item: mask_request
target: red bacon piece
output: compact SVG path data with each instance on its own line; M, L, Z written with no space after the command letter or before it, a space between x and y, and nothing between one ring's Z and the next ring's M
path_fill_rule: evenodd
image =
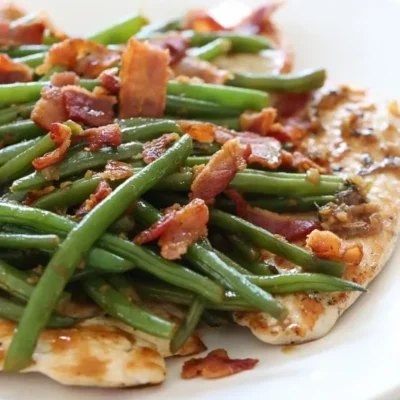
M33 75L33 71L27 65L20 63L14 62L10 57L5 54L0 54L0 83L5 84L17 82L28 82L32 81Z
M184 57L177 63L172 67L174 72L175 76L196 77L202 79L204 82L214 84L224 84L232 75L229 71L223 70L218 68L212 64L206 61L191 57Z
M178 33L171 33L156 39L151 40L151 44L159 47L162 49L169 51L169 63L174 64L183 58L187 49L190 47L189 39L185 37Z
M217 20L210 15L204 10L191 10L185 15L182 26L185 29L193 30L197 32L205 32L224 31L225 29Z
M319 227L319 222L312 220L297 219L290 217L282 216L276 213L254 207L249 206L242 196L236 191L232 189L228 189L224 193L236 203L236 214L240 217L270 232L284 237L290 241L294 241L303 239L311 232Z
M62 95L64 100L65 108L67 112L68 118L83 124L96 127L111 124L114 118L113 111L113 107L116 102L115 97L92 93L85 89L75 86L67 86L62 88Z
M62 161L65 157L67 151L71 144L71 130L68 126L58 123L52 123L50 131L50 137L56 145L57 147L55 150L33 160L32 164L36 170L41 170L50 166L58 163Z
M166 94L167 84L169 77L169 56L168 51L159 48L146 43L142 43L135 39L131 38L123 55L120 75L121 79L121 87L119 95L119 118L144 117L159 117L163 115L166 102Z
M275 93L271 95L271 99L272 105L277 111L280 118L292 117L304 111L308 103L311 99L313 93L310 92L306 93Z
M126 179L133 175L132 167L128 164L123 162L111 160L106 164L105 171L102 175L103 179L115 180Z
M229 376L247 370L253 369L258 362L258 359L230 359L225 349L217 349L212 351L204 358L196 358L189 360L184 363L181 375L182 379L191 379L200 376L207 379L214 379Z
M199 123L182 120L177 122L181 128L185 133L189 134L192 139L197 141L201 143L212 143L215 139L215 132L216 126L210 123Z
M220 151L214 154L208 163L197 175L193 181L191 188L192 192L190 196L191 199L199 198L204 200L208 204L212 204L216 196L224 191L235 176L238 171L245 169L247 165L246 163L250 154L250 149L248 146L243 149L240 145L238 140L230 140L224 144Z
M65 86L74 85L78 85L79 83L79 78L77 74L75 72L71 71L65 71L63 72L55 73L51 75L50 81L53 86L61 87Z
M23 203L26 205L32 205L35 201L44 196L54 191L55 190L55 186L51 185L42 189L34 190L30 191L25 199Z
M90 151L94 152L97 151L103 147L108 146L116 147L120 146L122 142L121 137L121 130L118 124L112 124L94 128L88 129L83 132L79 135L85 138L89 146Z
M165 134L160 137L148 142L144 145L143 154L142 152L144 163L149 164L159 158L167 150L169 145L179 139L179 135L176 133L172 133L168 134Z
M120 78L116 75L117 69L112 68L104 71L100 74L98 78L102 87L108 91L109 93L117 95L119 93L120 89L120 83L121 85Z
M44 64L37 68L38 74L45 74L55 65L63 66L86 78L97 78L101 72L114 66L120 61L121 57L118 51L111 50L104 46L86 39L68 39L52 45L46 57Z
M107 181L101 180L98 185L96 189L95 193L91 194L89 198L83 203L76 213L77 216L82 216L88 213L92 210L103 200L110 194L113 192Z
M6 21L2 21L0 24L0 46L12 46L36 44L43 44L43 36L45 29L45 25L41 22L34 22L27 24L23 24L19 25L14 28L11 27L10 22Z
M312 168L317 169L320 173L324 174L328 172L327 168L321 166L302 153L297 151L293 153L288 152L283 149L281 153L282 155L282 165L288 168L293 169L299 172L305 172Z
M141 245L155 240L161 236L172 224L176 213L176 209L167 213L150 227L146 230L142 232L134 238L134 243Z

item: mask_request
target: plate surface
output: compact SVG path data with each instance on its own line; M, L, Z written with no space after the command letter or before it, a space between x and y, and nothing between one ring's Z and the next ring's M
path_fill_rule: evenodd
M340 320L329 335L318 341L299 346L291 352L283 353L279 347L268 346L258 341L245 329L215 330L206 335L205 342L210 349L224 346L233 357L258 357L260 364L252 371L216 381L195 380L183 381L179 377L182 360L168 360L168 380L159 387L139 389L110 390L66 388L38 375L0 375L0 399L9 400L41 399L66 400L71 398L95 400L191 399L201 400L226 399L276 399L393 400L400 399L400 376L398 370L400 355L400 305L400 267L400 248L370 288ZM289 0L278 18L288 38L294 45L297 55L297 68L326 66L333 81L348 82L369 88L390 97L399 97L400 92L398 39L400 35L400 0L337 0L333 1L309 0ZM156 0L138 1L114 0L106 2L91 0L69 0L65 2L50 0L19 0L28 10L46 9L59 25L71 33L84 34L97 29L140 8L146 14L158 20L176 15L188 7L215 4L215 0ZM246 4L260 5L260 1L246 0Z

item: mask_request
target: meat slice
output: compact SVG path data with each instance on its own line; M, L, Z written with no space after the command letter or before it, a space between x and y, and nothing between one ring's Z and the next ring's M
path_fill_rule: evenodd
M5 54L0 54L0 84L7 84L17 82L28 82L32 81L33 76L33 72L31 68L24 64L15 62L8 56Z
M86 200L79 208L76 213L77 216L82 216L88 213L93 209L103 200L110 194L112 193L112 189L109 185L106 180L101 180L98 185L94 193L90 195L89 199Z
M122 142L121 137L121 131L120 127L116 124L109 124L101 127L93 128L88 129L79 134L80 136L85 138L88 144L89 150L93 152L97 151L103 147L108 146L116 147L120 146Z
M119 95L119 118L144 117L159 117L163 116L166 102L166 92L169 75L168 65L169 63L169 54L167 50L163 50L156 46L153 46L148 43L143 43L133 38L131 38L123 55L120 75L121 81L121 87Z
M181 33L170 33L158 38L151 40L151 44L159 47L162 49L169 51L169 60L170 64L174 64L183 58L187 49L191 46L188 38L184 37Z
M115 180L126 179L133 175L133 173L131 165L123 162L112 160L110 160L106 165L105 170L102 174L103 179Z
M43 44L43 36L45 29L45 25L41 22L35 22L27 24L21 24L13 28L9 21L0 21L0 46L13 46L37 44Z
M63 71L65 72L60 72L52 74L50 81L51 85L59 87L67 86L72 85L78 85L79 83L79 78L77 74L75 72L71 71Z
M168 133L170 134L165 134L160 137L153 140L145 144L143 152L143 159L146 164L149 164L159 158L161 155L165 153L171 143L173 143L179 139L179 135L176 133Z

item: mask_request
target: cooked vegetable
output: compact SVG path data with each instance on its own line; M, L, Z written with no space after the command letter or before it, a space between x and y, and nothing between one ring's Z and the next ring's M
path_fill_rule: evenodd
M188 51L189 55L207 61L211 61L220 56L225 54L229 52L232 46L230 39L218 38L202 46L197 48L193 48Z
M16 234L0 233L0 247L5 248L16 248L20 249L23 248L27 249L31 248L46 249L53 249L58 247L60 242L58 236L54 235L34 235Z

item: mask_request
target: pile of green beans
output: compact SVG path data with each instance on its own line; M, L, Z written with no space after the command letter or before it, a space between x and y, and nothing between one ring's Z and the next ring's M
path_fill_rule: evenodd
M243 111L259 111L270 106L270 93L305 93L322 87L327 75L322 69L279 75L236 73L223 85L170 79L167 83L165 114L163 118L114 119L121 129L121 144L116 147L103 147L97 151L89 151L83 138L69 147L62 161L41 171L35 171L31 162L57 148L50 135L29 118L43 88L49 87L52 74L68 70L58 64L44 74L27 83L0 84L0 290L0 316L18 324L4 361L4 371L19 371L29 366L40 334L45 327L64 328L81 322L68 313L69 306L83 298L98 310L137 330L169 341L171 353L175 353L187 342L202 320L213 326L231 322L230 311L260 311L282 321L289 313L278 296L301 292L320 293L364 291L361 285L341 279L346 265L340 262L316 257L312 253L236 216L234 202L220 193L209 208L209 235L189 245L181 260L173 261L163 258L156 244L137 245L133 239L137 234L163 218L160 208L175 204L187 205L195 175L193 167L209 163L213 155L221 149L221 144L196 142L183 132L177 120L208 122L239 131ZM250 165L235 175L228 186L242 193L251 206L277 212L316 211L318 207L335 201L348 184L339 176L321 175L317 184L302 173L260 170ZM232 53L257 53L273 48L273 42L268 37L240 32L196 32L182 29L182 18L151 26L142 15L133 15L118 23L90 35L88 39L117 51L133 36L140 40L158 40L171 33L183 36L189 47L184 55L202 60L202 65ZM106 179L113 191L84 215L75 211L88 199L93 200L108 161L123 161L132 171L132 175L122 179ZM43 44L0 48L1 52L34 68L42 64L55 38L47 37ZM177 140L149 165L144 162L143 151L147 143L167 133L178 133ZM171 321L146 308L146 301L181 305L187 311L181 321ZM281 273L277 265L265 262L263 249L296 265L301 273ZM91 91L100 86L100 80L80 79L79 86ZM62 121L76 134L87 128L73 121ZM30 15L12 23L16 25L37 19L37 15Z

